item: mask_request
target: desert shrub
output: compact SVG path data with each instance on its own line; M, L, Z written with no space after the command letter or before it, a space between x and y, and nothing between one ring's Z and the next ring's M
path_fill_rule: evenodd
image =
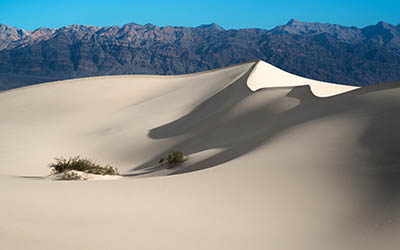
M159 161L159 165L160 163L161 165L166 163L167 161L165 157L161 157Z
M170 153L165 157L163 157L159 160L159 164L163 165L168 163L167 168L171 168L176 166L179 165L184 162L185 158L183 153L179 151L174 151Z
M73 171L74 170L70 170L65 172L64 172L61 178L63 180L86 180L88 179L87 176L80 175L79 172Z
M78 156L75 157L71 157L67 159L63 158L56 158L54 163L49 164L49 168L50 167L54 173L65 173L72 170L80 171L86 173L101 175L119 175L118 169L108 165L104 166L101 166L94 161L86 158L82 158Z

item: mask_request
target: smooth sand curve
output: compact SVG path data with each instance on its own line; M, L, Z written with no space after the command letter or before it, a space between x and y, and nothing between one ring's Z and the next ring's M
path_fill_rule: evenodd
M400 209L399 133L400 89L396 83L362 88L328 84L295 76L262 62L252 62L213 71L183 76L127 76L87 78L39 85L0 93L0 242L4 249L262 249L337 249L396 250L400 243ZM54 157L82 155L119 168L125 177L117 180L72 182L43 179L49 172L47 165ZM159 157L174 149L183 151L189 158L181 167L167 170L157 164Z

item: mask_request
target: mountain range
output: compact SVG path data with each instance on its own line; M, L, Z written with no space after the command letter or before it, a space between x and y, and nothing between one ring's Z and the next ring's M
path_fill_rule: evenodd
M400 25L395 26L384 22L362 28L344 26L326 23L312 23L302 22L292 19L287 24L278 26L270 30L260 29L232 29L226 30L216 23L201 25L197 27L178 27L172 26L160 27L152 24L140 25L132 22L121 26L98 27L94 26L72 25L59 28L39 28L33 31L29 31L0 24L0 91L42 82L80 77L125 74L181 74L199 72L258 59L266 61L288 72L305 77L328 82L362 86L373 84L400 80Z

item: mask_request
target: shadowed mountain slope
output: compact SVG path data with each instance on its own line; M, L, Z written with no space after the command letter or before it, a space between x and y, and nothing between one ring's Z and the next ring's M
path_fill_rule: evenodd
M184 74L213 69L257 59L266 61L291 73L309 78L330 82L357 85L363 85L400 80L400 37L399 28L383 22L360 29L355 27L345 27L339 25L301 22L296 20L290 20L286 25L278 26L272 30L254 29L226 30L214 23L193 28L187 27L161 27L150 24L142 25L131 23L121 26L102 27L75 25L54 29L40 28L34 31L26 31L4 25L0 25L0 90L33 84L48 79L65 79L89 76L131 74ZM20 75L29 76L33 79L20 79Z

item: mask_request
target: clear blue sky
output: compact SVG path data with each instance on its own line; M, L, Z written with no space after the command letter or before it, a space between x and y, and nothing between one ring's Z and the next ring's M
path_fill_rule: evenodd
M40 27L59 27L72 24L94 25L99 26L120 25L130 22L142 24L150 23L162 26L172 25L177 26L197 26L201 24L215 22L226 28L264 28L268 29L287 22L291 17L303 21L327 22L351 26L364 27L382 20L396 25L400 23L400 0L382 0L378 1L364 0L339 0L333 1L317 0L283 0L279 1L257 0L213 0L162 0L145 1L103 0L91 1L71 0L0 0L0 23L12 26L30 30Z

